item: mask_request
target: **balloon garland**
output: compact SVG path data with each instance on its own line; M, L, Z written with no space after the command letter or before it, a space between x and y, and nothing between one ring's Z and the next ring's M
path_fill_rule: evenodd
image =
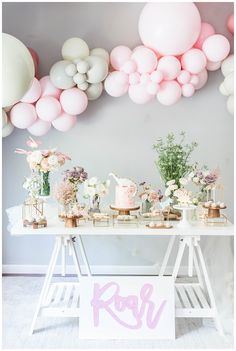
M36 52L31 48L27 48L17 39L7 34L3 36L3 59L4 67L8 66L7 72L14 71L14 80L10 77L3 77L3 85L6 85L2 115L2 133L3 137L10 135L14 128L26 129L35 136L41 136L47 133L52 127L63 132L70 130L76 123L76 117L85 111L89 100L98 99L101 95L104 87L107 93L114 97L120 97L127 93L133 102L139 104L144 104L156 98L162 105L169 106L174 104L183 97L190 97L207 83L208 71L214 71L220 68L230 51L230 45L226 37L217 33L211 24L202 21L198 10L194 3L163 3L149 3L144 6L139 19L139 33L143 44L132 50L126 46L121 45L114 48L110 54L103 48L97 48L90 50L86 42L80 38L74 37L65 41L61 49L62 59L53 65L48 76L38 79L38 70L39 58ZM233 33L233 14L228 20L228 30ZM22 58L22 66L17 65L16 57ZM220 89L226 94L225 84ZM232 110L232 103L228 103L230 106L228 110ZM230 65L225 60L224 67ZM18 76L16 87L14 85ZM109 63L111 69L109 73Z

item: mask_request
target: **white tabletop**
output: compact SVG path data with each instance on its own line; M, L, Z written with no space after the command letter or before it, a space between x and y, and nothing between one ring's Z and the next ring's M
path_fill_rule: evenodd
M115 235L148 236L170 236L168 235L181 236L234 236L234 227L232 223L228 222L225 224L211 225L198 222L192 222L192 227L184 229L177 228L177 222L170 222L174 227L170 229L152 229L140 224L138 226L132 225L124 225L104 227L94 227L92 222L82 222L77 228L65 228L64 223L56 219L52 219L46 228L35 229L22 227L22 221L15 222L15 223L10 229L10 233L15 236L30 235L39 235L43 236L48 235L74 235L72 236L81 235L89 236L94 235Z

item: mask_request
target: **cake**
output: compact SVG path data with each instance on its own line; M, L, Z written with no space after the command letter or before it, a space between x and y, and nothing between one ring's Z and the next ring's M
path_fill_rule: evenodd
M122 209L131 208L135 207L135 199L134 194L135 196L136 191L134 187L127 186L117 185L115 189L115 206Z

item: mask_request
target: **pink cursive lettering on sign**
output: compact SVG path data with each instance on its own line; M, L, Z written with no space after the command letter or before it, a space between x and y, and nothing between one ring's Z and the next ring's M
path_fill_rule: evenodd
M105 285L101 286L97 283L94 284L94 289L93 298L91 301L91 305L93 306L93 310L94 326L97 327L99 326L99 318L101 310L105 311L116 321L123 326L130 329L138 329L142 327L144 320L144 316L146 312L146 324L148 328L153 329L157 326L162 314L166 304L166 300L163 300L155 313L156 305L151 299L153 291L153 286L150 284L144 284L140 291L139 296L135 295L129 295L123 298L120 294L120 286L115 282L110 282ZM125 311L127 309L131 311L134 321L134 323L130 324L126 321L121 319L118 315ZM104 296L105 294L110 297L106 298Z

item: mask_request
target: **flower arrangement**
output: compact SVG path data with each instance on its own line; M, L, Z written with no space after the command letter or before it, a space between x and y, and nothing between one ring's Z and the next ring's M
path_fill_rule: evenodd
M179 181L179 185L177 185L174 179L167 182L167 187L165 193L166 198L170 198L172 203L175 202L181 205L186 206L187 206L191 204L197 204L198 200L191 191L188 190L184 187L189 183L189 179L185 178L180 178Z
M79 184L82 184L88 177L87 171L86 173L83 167L78 166L74 166L72 170L67 170L63 173L64 175L63 181L71 183L75 187L76 191L77 191Z
M192 153L197 146L197 142L193 142L190 144L185 144L185 132L182 131L180 134L180 141L176 142L175 136L172 132L168 134L165 141L161 138L157 140L153 147L158 154L158 158L155 163L159 170L161 177L165 184L169 181L175 180L175 184L178 186L180 185L179 180L192 171L193 166L190 162L190 157Z
M152 189L150 185L146 184L146 182L142 182L144 183L140 183L140 186L143 186L143 190L139 195L140 199L143 201L147 201L151 203L155 203L161 200L163 197L162 191L160 189L156 190Z
M206 168L208 167L205 167L201 169L196 169L189 174L188 177L194 184L199 186L203 189L209 189L215 187L217 180L218 182L219 176L219 170L217 169L211 171Z
M108 190L110 185L110 180L103 181L99 180L96 176L84 181L84 197L87 198L91 198L95 196L102 197L108 194Z
M57 201L64 206L69 204L70 203L74 202L75 198L75 190L73 184L69 182L62 181L56 185L54 191L54 196Z

